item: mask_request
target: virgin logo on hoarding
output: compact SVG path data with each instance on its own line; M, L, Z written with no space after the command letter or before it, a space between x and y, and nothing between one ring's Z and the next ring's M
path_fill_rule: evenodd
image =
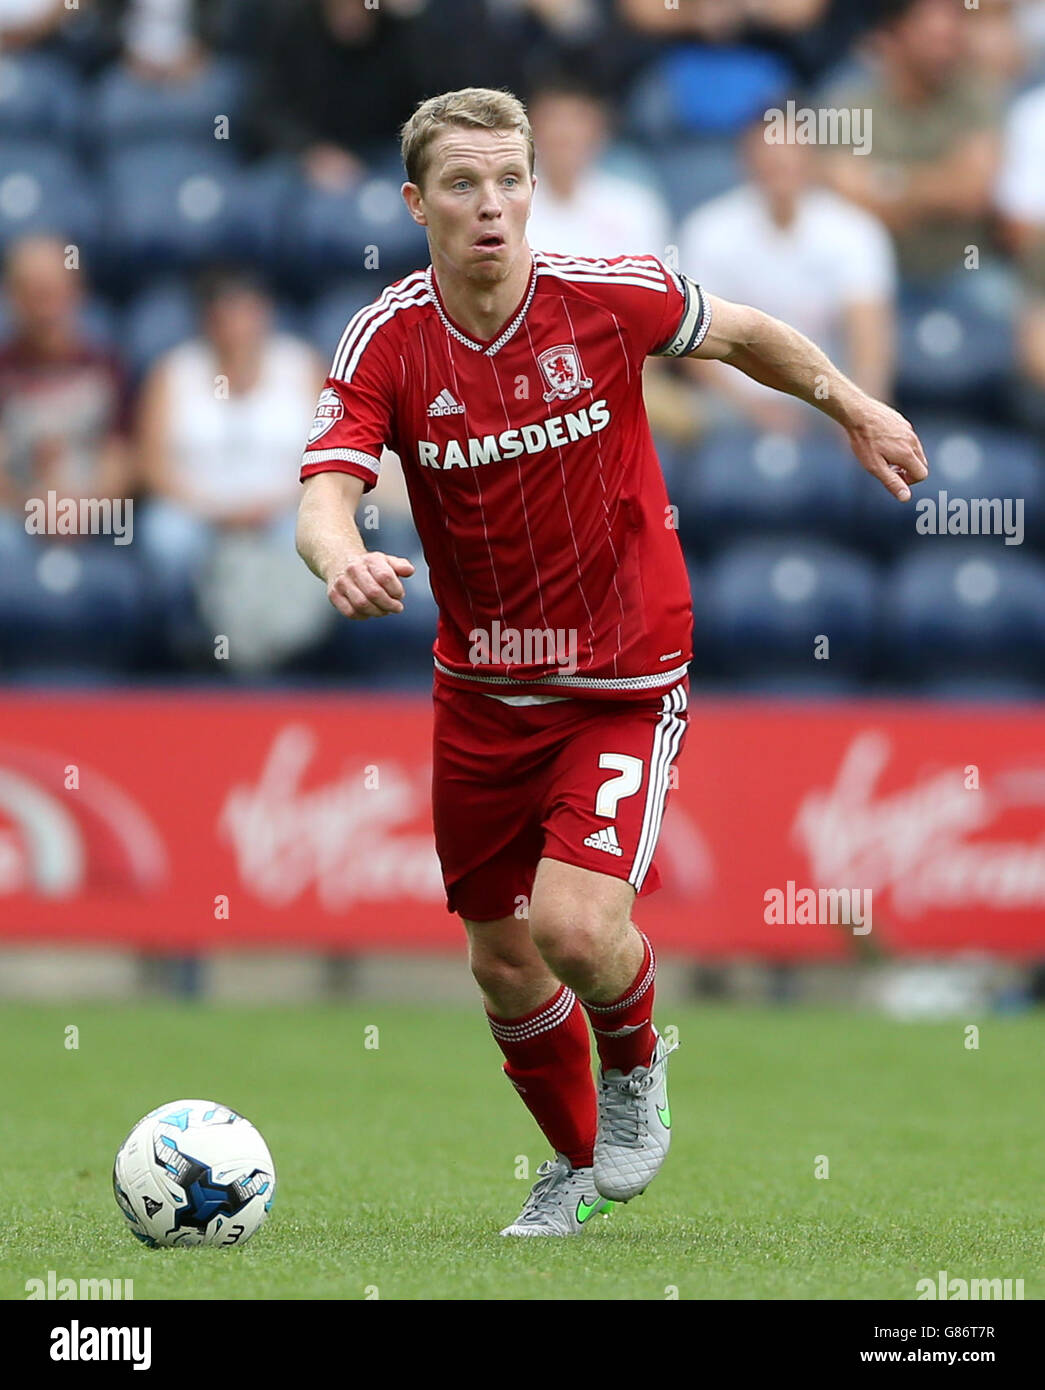
M888 890L893 911L911 917L942 909L1024 910L1045 905L1045 765L996 771L970 789L965 767L957 764L932 770L910 785L886 794L877 789L893 750L886 734L869 730L856 735L843 756L832 788L809 791L800 799L792 827L792 838L807 854L813 883L859 883L873 887L876 896ZM997 823L1005 816L1009 825L1031 826L1024 838L1001 839Z
M304 725L287 725L276 735L255 783L231 786L218 817L218 834L232 845L241 882L259 899L272 908L288 906L314 887L320 906L331 911L343 910L362 900L376 901L406 897L445 903L442 879L430 827L431 766L406 766L388 757L362 758L330 781L306 788L305 782L320 750L320 739ZM710 852L698 829L680 805L671 808L658 853L665 887L680 893L706 893L713 877ZM368 786L364 769L372 760L379 776L378 786Z
M71 761L66 755L25 745L0 745L0 895L26 893L49 899L69 898L84 892L103 892L117 895L155 892L166 885L170 873L166 848L145 807L93 766Z
M434 901L444 901L441 875L430 828L412 833L403 829L427 814L431 775L428 767L409 769L383 755L376 764L377 785L369 785L362 763L344 770L337 779L307 789L303 784L320 742L308 727L290 724L277 734L255 784L231 787L219 815L218 832L232 844L241 880L262 902L275 907L290 904L313 887L323 908L341 910L360 900L408 897Z

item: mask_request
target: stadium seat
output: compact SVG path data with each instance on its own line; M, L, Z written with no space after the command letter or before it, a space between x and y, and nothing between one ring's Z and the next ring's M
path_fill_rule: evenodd
M0 62L0 139L30 139L66 142L72 139L82 126L82 90L79 77L69 65L54 56L31 51L4 54Z
M1028 435L998 427L973 424L962 426L957 420L924 422L919 430L932 470L928 485L928 492L943 490L952 498L997 498L1023 501L1027 538L1041 538L1045 497L1045 458L1041 447Z
M807 702L813 700L842 700L858 696L864 691L861 681L855 677L826 670L806 676L792 673L770 673L737 679L720 680L712 683L706 688L706 693L715 695L761 697ZM819 662L820 667L826 667L828 662Z
M693 133L735 135L747 122L761 115L782 91L787 90L794 76L784 59L754 47L676 43L647 65L634 81L623 111L624 128L651 146L662 145L676 136Z
M331 360L346 326L357 311L375 299L384 287L384 283L377 273L348 278L329 290L315 301L305 318L305 334L325 359Z
M197 332L198 318L194 297L189 286L183 279L173 277L152 284L131 301L124 313L122 347L132 373L137 380L143 377L161 355Z
M718 544L743 531L816 531L833 539L849 530L855 504L858 468L847 454L844 442L833 433L816 429L800 436L760 432L743 427L731 427L714 432L696 453L689 468L678 478L672 499L680 508L680 529L687 541Z
M882 633L883 647L897 669L923 680L947 677L1038 678L1045 669L1045 564L1039 558L1004 545L999 538L966 539L949 537L923 537L894 565L885 583Z
M246 79L243 68L233 60L212 60L191 78L167 82L151 82L121 64L111 68L100 77L94 87L91 132L103 150L110 152L145 142L176 139L197 142L206 148L236 135ZM228 135L222 135L224 127L217 124L222 117L228 118Z
M285 156L276 156L252 164L240 170L236 185L237 207L239 225L237 229L242 257L263 269L272 281L280 278L286 229L292 223L300 197L301 183L296 161Z
M703 620L714 665L721 673L738 677L789 673L815 680L819 669L832 676L864 673L872 661L876 622L877 571L868 561L837 546L802 535L783 538L763 537L740 541L716 555L708 565L702 594ZM815 655L819 638L827 637L826 657Z
M883 487L869 479L858 489L855 542L878 553L894 553L919 537L915 526L927 524L930 516L923 501L931 500L935 511L940 507L940 492L946 493L945 508L952 499L996 498L1022 500L1026 542L1039 544L1045 531L1045 485L1042 452L1030 436L957 416L914 414L912 421L921 439L930 467L930 477L914 489L912 503L898 504Z
M219 149L202 149L176 142L136 145L112 157L104 167L106 257L111 275L130 287L163 271L197 264L210 260L236 260L244 255L251 239L239 197L241 182L239 172L229 155Z
M13 239L30 234L52 231L79 247L84 264L91 261L100 226L95 193L82 177L70 157L57 145L44 141L0 140L0 246L7 246Z
M113 685L113 672L104 666L70 664L46 664L37 665L26 664L10 670L5 669L1 672L4 690L25 690L31 695L44 685L50 692L69 687L75 694L90 688L105 694L111 692ZM131 673L120 673L120 685L125 689L134 683Z
M980 677L955 677L932 680L919 686L919 694L931 698L956 702L979 703L1040 703L1045 692L1045 682L1026 679L984 676Z
M305 293L325 289L332 276L359 275L372 269L380 288L410 269L428 264L429 257L423 231L411 220L400 194L400 182L381 176L370 177L346 192L333 192L302 184L294 217L285 229L281 260L283 280ZM378 265L367 264L375 255L379 257Z
M0 591L0 662L7 669L48 666L118 672L134 669L148 639L147 625L148 609L134 547L112 545L102 539L29 545L26 562L8 565Z
M1007 314L988 312L973 296L949 286L938 291L908 289L901 297L898 320L897 396L905 410L921 408L978 411L988 418L998 418L1006 410L1015 360L1013 330Z

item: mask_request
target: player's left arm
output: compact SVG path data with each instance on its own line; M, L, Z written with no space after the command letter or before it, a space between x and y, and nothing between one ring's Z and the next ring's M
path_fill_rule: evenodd
M799 398L836 420L847 432L851 447L860 464L901 501L910 500L910 486L928 477L928 466L920 440L905 416L865 393L841 372L815 344L789 325L752 307L723 300L703 292L711 321L700 343L688 356L724 361L764 385Z

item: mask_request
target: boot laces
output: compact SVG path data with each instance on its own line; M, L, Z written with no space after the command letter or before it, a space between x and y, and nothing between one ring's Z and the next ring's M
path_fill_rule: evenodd
M636 1104L654 1085L669 1056L679 1047L677 1041L669 1047L661 1048L658 1043L657 1054L648 1067L635 1069L624 1077L605 1083L601 1097L605 1128L612 1143L636 1148L646 1125L645 1108Z
M533 1186L518 1220L522 1222L529 1222L546 1220L549 1208L557 1204L553 1200L554 1191L569 1177L572 1170L564 1159L542 1161L537 1170L538 1180Z

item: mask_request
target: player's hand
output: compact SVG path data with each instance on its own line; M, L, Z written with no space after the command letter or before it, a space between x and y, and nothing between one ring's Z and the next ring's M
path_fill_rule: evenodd
M901 414L883 403L868 398L867 405L856 422L848 425L847 430L852 450L863 467L880 481L899 501L908 501L911 495L909 486L928 477L929 469L922 445L910 422Z
M405 590L400 580L415 573L415 566L407 559L375 551L365 553L350 560L328 583L327 594L330 601L339 612L350 619L364 619L402 612Z

